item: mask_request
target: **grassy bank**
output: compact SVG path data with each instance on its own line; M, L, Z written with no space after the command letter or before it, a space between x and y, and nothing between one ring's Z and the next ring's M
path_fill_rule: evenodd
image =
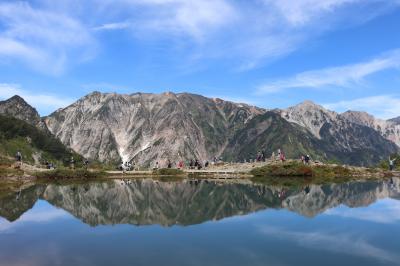
M294 162L289 163L268 165L261 167L256 168L251 171L252 176L260 176L269 177L273 176L278 177L322 177L320 176L329 177L350 177L356 174L348 168L341 166L321 165L311 166L300 163Z
M101 178L106 176L106 172L96 171L90 171L83 169L78 169L74 170L68 169L56 169L56 170L37 172L33 173L32 175L40 179L88 179Z
M182 170L178 169L168 168L160 168L162 169L153 170L152 174L154 175L161 176L181 176L185 174Z
M335 183L363 179L374 179L383 177L387 174L376 169L349 168L335 165L305 165L301 163L293 162L289 163L268 165L256 168L251 171L253 181L258 182L277 185L300 185L312 183L320 184L325 183Z

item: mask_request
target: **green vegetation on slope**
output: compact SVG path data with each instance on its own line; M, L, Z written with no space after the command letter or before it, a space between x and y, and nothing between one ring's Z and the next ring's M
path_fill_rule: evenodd
M106 176L105 172L93 171L89 171L85 169L78 169L74 170L70 169L64 169L58 169L50 171L38 172L32 175L38 178L49 179L86 179L101 178Z
M50 134L40 130L34 126L16 118L0 115L0 154L6 157L14 157L17 151L21 151L24 161L31 163L35 163L35 156L40 155L38 156L42 163L47 160L50 161L57 161L66 164L73 155L76 161L82 158L80 156L66 148L60 141Z
M327 165L317 165L311 166L296 162L291 162L287 163L268 165L256 168L251 171L251 173L254 177L252 181L277 185L277 184L284 185L299 185L311 183L315 183L318 184L334 182L335 183L348 181L359 178L364 173L341 166ZM367 169L365 175L372 175L376 173Z
M301 155L309 154L314 159L322 160L327 159L325 154L322 153L319 147L319 140L315 139L311 134L299 127L286 121L277 114L273 112L269 112L255 117L242 129L236 132L230 141L223 154L224 160L231 161L242 161L256 158L256 154L260 150L264 151L268 157L279 149L283 150L288 158L300 158Z

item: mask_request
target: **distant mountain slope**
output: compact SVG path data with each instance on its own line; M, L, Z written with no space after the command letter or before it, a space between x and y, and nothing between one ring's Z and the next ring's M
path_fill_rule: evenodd
M352 111L348 111L340 115L353 123L367 126L379 132L382 136L391 141L395 143L400 147L400 118L390 120L386 120L378 119L369 114L364 112Z
M53 136L24 121L12 117L0 115L0 155L13 157L17 151L21 151L23 156L24 161L32 163L39 163L39 161L47 160L54 161L61 161L68 160L73 155L77 156L77 155L64 146L60 141Z
M96 92L84 97L65 109L59 110L46 118L46 123L51 132L57 136L63 143L85 156L103 161L134 160L142 164L150 164L156 161L177 160L193 158L206 159L221 154L234 131L243 127L255 115L263 113L263 109L241 104L236 104L216 99L206 98L202 96L184 93L180 94L169 93L159 94L150 94L138 93L129 95L111 94L104 94Z
M232 139L227 146L224 152L223 156L229 160L238 161L248 160L250 158L255 158L258 151L263 149L268 157L279 149L282 149L288 158L300 158L301 155L307 154L311 155L314 159L328 159L321 148L320 141L309 132L302 127L287 121L274 112L266 112L266 113L255 117L243 128L235 133Z
M313 114L308 110L311 117L320 119L318 124L314 121L306 121L315 127L309 130L299 125L306 122L291 123L284 119L277 113L269 112L255 117L242 129L236 133L224 152L224 156L235 161L238 160L242 161L247 158L255 158L255 153L259 150L265 150L268 156L279 148L283 150L288 158L298 158L303 154L310 154L314 159L339 161L347 164L360 165L368 165L375 164L398 150L395 144L385 139L376 131L368 127L351 123L347 121L336 121L330 120L331 116L325 117L319 112L322 110L317 110L317 114ZM310 132L315 131L315 136ZM304 114L301 118L305 118Z
M388 120L388 121L393 122L396 124L400 124L400 115L399 117L393 118Z

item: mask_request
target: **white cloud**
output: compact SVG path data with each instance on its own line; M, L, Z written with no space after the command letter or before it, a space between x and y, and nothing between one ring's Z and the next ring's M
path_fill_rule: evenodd
M310 71L303 72L291 77L278 80L267 83L260 86L257 91L258 94L264 94L280 92L287 89L300 88L322 88L330 86L348 87L355 84L359 84L361 82L368 76L381 71L400 67L400 48L386 53L369 61L355 64Z
M132 8L134 13L135 21L132 25L135 31L155 31L163 33L182 34L188 35L198 40L203 39L210 32L232 22L237 14L233 6L225 0L194 0L190 1L184 0L135 0L127 1L121 0L116 2ZM138 15L136 12L139 8L142 14Z
M320 232L301 232L285 230L280 228L268 227L261 227L260 231L267 235L286 240L292 241L301 246L317 250L324 250L332 252L367 258L372 258L381 261L396 263L400 260L399 256L386 250L375 246L364 239L364 237L359 237L349 234L344 234Z
M67 15L43 9L34 8L26 2L4 2L0 4L0 25L2 26L0 32L0 58L3 62L7 59L14 59L27 64L34 69L51 74L58 74L63 72L68 60L67 59L72 52L77 52L76 54L81 60L89 57L93 50L94 40L91 36L89 31L77 20Z
M0 2L0 57L3 61L16 59L39 71L52 74L62 73L72 63L84 61L93 57L96 53L99 34L125 29L132 33L134 42L149 38L163 41L163 47L168 46L173 50L177 58L197 63L202 60L213 59L233 61L232 68L242 71L257 67L297 50L310 40L314 39L327 31L343 26L339 22L344 22L345 28L359 23L358 19L365 21L398 7L399 1L328 0L324 1L313 0L283 1L265 0L239 1L231 0L90 0L85 1L71 0L37 0L33 2ZM353 8L353 12L348 12L347 8Z
M42 116L43 114L41 111L47 112L46 113L54 111L59 108L65 107L72 103L74 100L70 98L66 97L31 92L21 89L18 85L14 84L0 84L0 99L7 99L15 95L19 95L31 105L39 110Z
M379 118L383 119L387 119L394 118L400 116L400 99L399 95L378 95L374 96L355 99L323 104L324 107L328 109L334 110L338 112L343 112L348 110L352 110L363 111L370 113Z

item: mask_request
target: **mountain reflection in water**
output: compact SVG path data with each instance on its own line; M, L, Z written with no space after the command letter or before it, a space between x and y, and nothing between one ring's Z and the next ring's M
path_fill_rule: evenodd
M38 199L42 199L57 207L62 208L85 223L92 225L126 224L141 225L159 224L164 226L197 224L212 220L217 220L237 215L242 215L261 210L271 208L277 209L284 208L308 217L313 217L329 209L342 204L352 207L366 206L379 199L388 197L400 199L400 179L395 178L385 181L352 182L340 184L318 185L311 185L299 188L286 188L256 184L248 182L238 183L209 181L205 180L190 180L179 182L161 182L150 179L138 180L123 180L101 181L79 184L41 184L33 185L16 192L3 193L0 203L0 215L10 221L14 221L33 206Z

